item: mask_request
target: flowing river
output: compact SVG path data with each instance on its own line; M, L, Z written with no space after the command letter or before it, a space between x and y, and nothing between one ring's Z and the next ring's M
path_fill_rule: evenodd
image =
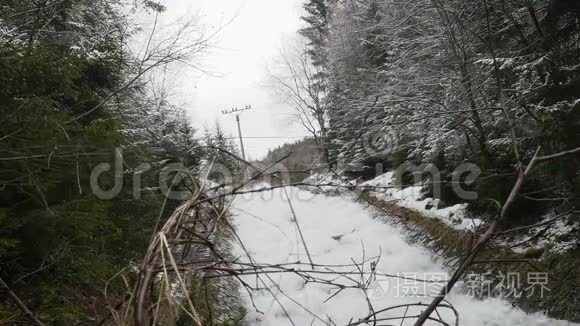
M235 253L242 261L269 267L270 273L249 274L242 277L249 286L259 289L250 296L248 291L241 290L248 313L246 320L249 324L274 326L283 325L357 325L361 319L374 314L370 321L359 325L411 325L423 307L405 305L430 302L430 295L435 294L450 272L432 251L419 244L409 243L400 227L389 225L374 217L378 213L346 196L331 197L294 188L288 190L292 205L291 209L283 189L240 196L233 203L234 221L243 246L236 244ZM542 313L528 314L499 298L477 299L472 293L485 290L485 284L470 285L465 282L457 286L446 299L456 312L448 307L440 307L428 325L455 325L458 317L458 324L470 326L489 325L571 325L573 323L546 318ZM293 208L302 232L302 238L293 216ZM542 291L540 282L537 287L528 290ZM314 266L310 265L309 254Z

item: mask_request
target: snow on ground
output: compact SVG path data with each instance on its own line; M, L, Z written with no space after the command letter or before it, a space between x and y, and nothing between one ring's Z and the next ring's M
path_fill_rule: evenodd
M515 252L522 253L526 252L532 249L536 249L549 248L550 252L555 253L562 253L573 249L577 246L578 240L573 236L569 236L578 229L578 224L573 224L567 223L565 218L562 217L543 228L543 235L535 241L526 241L538 231L537 229L531 229L513 238L500 241L496 240L499 245L512 246L511 250ZM544 223L553 219L561 215L555 212L552 212L545 215L539 223ZM525 244L521 246L513 247L514 243L521 243L525 241Z
M430 298L416 297L418 293L437 291L438 283L415 282L411 279L441 280L449 276L440 261L434 260L432 252L419 245L411 245L406 242L400 228L385 224L373 218L371 211L364 206L342 196L329 197L290 187L289 193L306 241L315 264L336 265L347 265L380 256L380 260L372 259L378 273L385 273L408 277L405 279L379 276L369 289L368 295L375 310L406 303L429 302ZM243 291L248 312L247 321L252 325L294 325L299 326L328 324L328 317L337 325L347 325L351 319L355 321L368 315L368 305L361 289L347 289L330 298L336 291L336 287L314 283L305 284L302 278L292 273L278 273L267 276L262 274L259 279L254 275L243 276L246 283L263 288L266 284L271 292L263 289L253 294L253 301L262 314L253 308L249 295ZM251 258L255 263L279 264L299 261L304 263L308 261L288 204L285 199L283 188L264 193L246 195L237 197L232 209L238 234ZM472 298L464 291L456 289L448 298L459 312L461 325L473 326L484 325L572 325L567 322L551 320L540 314L528 315L500 299L488 299L481 301ZM323 271L319 276L346 285L355 283L345 277L322 274L327 269L317 266L316 271ZM439 308L439 312L446 321L453 325L455 321L449 309ZM234 253L242 261L249 262L245 250L238 244ZM402 316L405 312L403 308L380 314L384 318ZM356 274L358 268L337 266L330 269L353 272L353 280L361 279ZM413 319L407 319L404 324L399 320L384 322L377 325L412 325ZM406 316L418 315L419 309L410 308ZM370 271L370 261L363 266L365 271ZM282 305L291 318L292 324L281 307Z
M454 229L463 230L472 230L480 225L482 221L478 219L468 219L464 218L467 207L467 204L460 204L449 207L441 208L439 199L425 198L423 186L413 186L402 189L396 189L393 172L388 172L379 176L372 180L362 183L360 187L367 187L377 197L387 200L397 200L397 205L417 211L428 217L439 219Z
M338 194L341 193L347 193L350 191L346 188L349 187L356 186L356 182L353 180L348 180L348 178L329 172L323 173L317 173L307 178L302 182L314 185L319 185L316 187L311 187L311 190L315 192L321 190L328 193Z
M560 219L553 223L546 231L544 235L541 240L536 243L535 247L539 248L546 247L550 247L552 252L565 252L572 249L577 246L578 240L574 237L570 237L566 240L567 239L562 240L561 237L565 235L572 234L578 226L574 226L568 223L566 223L564 219L560 218ZM553 213L547 215L540 223L550 220L557 216L559 214ZM527 236L530 237L529 233Z
M391 172L387 172L371 180L361 183L358 187L368 190L377 197L389 201L396 200L396 204L416 211L428 217L439 219L451 227L457 230L474 230L481 225L482 220L475 218L465 218L467 209L467 204L459 204L448 207L440 208L441 204L439 199L425 198L424 187L420 186L412 186L402 189L396 188L395 175ZM539 242L528 242L523 246L512 248L515 252L524 252L530 249L539 248L550 247L552 252L564 252L573 248L577 242L573 236L566 240L560 239L574 231L574 226L565 222L565 218L562 218L549 225L549 226ZM507 242L498 241L498 243L508 246L521 242L529 238L537 230L529 230L529 232ZM546 215L539 223L551 220L558 214L554 212Z

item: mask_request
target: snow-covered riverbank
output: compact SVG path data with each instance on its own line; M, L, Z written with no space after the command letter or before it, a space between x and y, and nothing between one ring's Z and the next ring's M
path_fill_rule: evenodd
M400 229L373 219L372 211L346 197L328 197L321 194L315 195L303 190L291 189L292 202L314 263L325 265L351 265L355 262L368 261L360 268L366 271L364 281L370 278L371 265L377 264L375 269L378 274L389 274L404 278L378 276L366 293L375 311L397 305L430 301L430 298L417 295L434 293L440 285L436 281L448 277L442 263L433 259L433 254L421 245L411 245L407 243ZM271 291L261 290L253 294L254 303L263 314L256 312L248 294L244 293L249 314L246 320L256 325L322 325L327 324L346 325L369 315L369 305L362 289L346 289L338 293L335 286L316 283L305 284L304 278L292 273L278 273L268 276L245 276L245 281L252 286L267 284ZM251 257L257 263L279 264L299 261L306 264L308 260L282 189L269 192L238 197L233 206L234 219L239 235ZM527 315L502 299L489 299L482 301L472 298L468 292L477 290L465 285L454 291L448 298L458 312L460 325L572 325L568 322L551 320L540 314ZM380 318L386 318L418 315L420 307L396 309L380 314ZM354 284L345 274L339 276L320 273L326 278L340 284ZM454 313L442 307L439 311L443 320L455 325ZM413 319L409 318L402 324L400 319L380 322L376 325L413 325ZM352 272L357 281L361 281L357 266L333 268ZM237 246L235 254L245 261L249 260L241 246ZM418 282L412 279L430 280L430 283ZM314 270L324 271L325 267L318 267Z

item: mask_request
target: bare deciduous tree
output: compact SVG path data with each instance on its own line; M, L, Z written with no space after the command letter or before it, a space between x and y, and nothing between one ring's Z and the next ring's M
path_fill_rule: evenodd
M318 77L322 74L317 67L311 63L305 44L300 40L293 45L283 49L280 53L279 61L276 65L270 72L270 82L274 86L275 92L282 100L294 108L293 119L298 122L312 135L316 142L325 161L329 162L327 144L327 118L326 87L323 80Z

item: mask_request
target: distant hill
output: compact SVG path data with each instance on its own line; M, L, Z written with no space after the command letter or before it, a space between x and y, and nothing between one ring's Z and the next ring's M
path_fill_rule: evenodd
M284 157L291 153L289 157L282 161L281 163L290 173L292 183L301 181L310 175L310 171L313 167L321 165L322 158L314 139L310 138L305 138L305 139L283 145L269 151L264 159L257 161L260 165L267 167L273 165Z

